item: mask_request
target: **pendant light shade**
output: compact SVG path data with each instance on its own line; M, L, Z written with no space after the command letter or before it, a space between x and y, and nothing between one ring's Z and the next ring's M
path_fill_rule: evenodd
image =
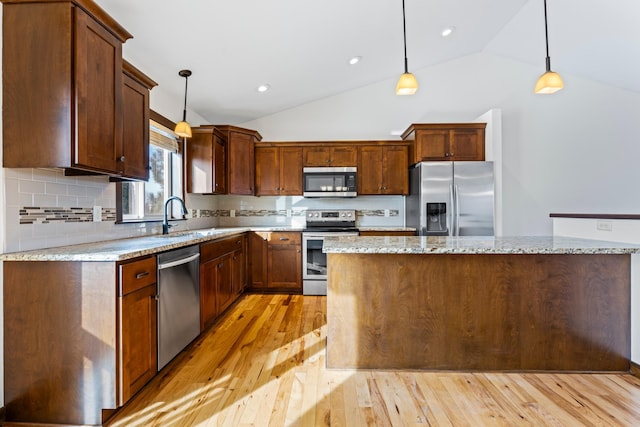
M558 73L551 71L549 51L547 15L547 9L546 0L544 0L545 33L546 49L546 69L545 73L541 75L536 84L534 90L535 94L551 94L563 89L564 85L562 79Z
M188 78L193 73L189 70L182 70L178 72L180 76L185 78L185 92L184 101L183 116L183 120L176 124L175 130L174 130L177 135L183 138L188 138L192 137L192 133L191 128L189 124L186 120L186 112L187 96Z
M405 8L405 4L404 0L402 0L403 20L403 27L404 49L404 73L401 75L396 87L396 95L411 95L415 94L418 88L418 84L417 80L413 74L408 71L407 49L406 44L406 29Z

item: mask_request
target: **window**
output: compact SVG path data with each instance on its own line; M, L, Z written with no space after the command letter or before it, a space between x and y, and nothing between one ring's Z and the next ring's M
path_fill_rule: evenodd
M119 183L118 197L120 198L119 208L117 212L119 222L159 221L163 219L164 202L168 197L175 196L182 197L182 157L179 151L179 146L176 135L169 129L154 121L150 121L150 141L149 154L150 176L148 182L127 182ZM170 218L182 218L180 206L176 203L171 204Z

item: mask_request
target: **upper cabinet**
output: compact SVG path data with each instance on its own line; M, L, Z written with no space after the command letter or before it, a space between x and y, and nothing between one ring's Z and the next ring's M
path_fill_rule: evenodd
M255 152L256 170L256 195L302 195L302 147L297 146L262 146L256 148Z
M123 177L147 181L149 177L149 123L150 115L149 104L150 90L158 84L126 61L123 61L122 102L122 122L123 126L121 152L116 155L122 167L121 173Z
M357 149L355 146L335 145L326 145L322 146L303 147L303 166L308 167L318 167L322 166L333 167L353 167L357 166Z
M35 2L27 0L3 0L3 104L12 108L3 108L3 167L61 167L120 176L125 174L124 160L122 111L123 80L122 45L131 35L92 1L76 0L49 2Z
M485 161L485 133L486 123L451 123L449 124L413 124L403 133L402 138L411 141L410 163L414 164L423 161Z
M263 138L257 131L226 125L215 125L226 137L227 145L227 178L228 194L241 195L252 195L256 192L254 188L255 174L254 144Z
M404 143L397 144L390 143L383 145L363 145L358 148L358 187L357 191L359 195L407 195L409 191L408 174L408 146Z
M227 194L227 176L226 172L227 162L227 152L228 142L224 133L215 127L208 125L192 129L193 136L187 140L185 145L186 159L186 187L188 193L215 194Z

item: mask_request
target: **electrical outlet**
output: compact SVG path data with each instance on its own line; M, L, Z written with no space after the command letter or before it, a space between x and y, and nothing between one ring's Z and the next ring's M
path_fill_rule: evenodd
M291 217L292 215L292 209L287 209L286 211L286 215L287 217Z
M102 210L101 206L93 206L93 222L101 222L102 220Z
M610 221L598 220L597 223L597 230L600 231L612 231L612 222Z
M385 209L384 211L384 215L385 217L389 217L390 215L390 211L389 209Z
M236 210L232 209L230 211L230 217L235 217L235 211Z

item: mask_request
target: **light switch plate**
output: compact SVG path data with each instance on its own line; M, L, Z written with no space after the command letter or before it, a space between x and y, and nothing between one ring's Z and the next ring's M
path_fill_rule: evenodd
M102 210L101 206L93 206L93 222L101 222L102 220Z
M597 222L597 230L600 231L612 231L612 225L613 225L611 221L607 221L599 220Z

